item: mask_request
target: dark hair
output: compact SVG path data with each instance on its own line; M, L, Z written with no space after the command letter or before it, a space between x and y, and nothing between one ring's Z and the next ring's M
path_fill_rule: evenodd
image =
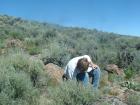
M89 66L89 62L88 62L87 58L83 58L79 59L77 63L77 67L76 68L81 72L83 72L87 70Z

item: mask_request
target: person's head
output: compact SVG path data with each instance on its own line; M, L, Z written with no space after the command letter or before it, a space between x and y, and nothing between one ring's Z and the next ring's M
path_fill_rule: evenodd
M89 63L87 59L88 58L82 58L78 60L77 65L77 69L81 71L79 72L84 72L88 69L89 65Z

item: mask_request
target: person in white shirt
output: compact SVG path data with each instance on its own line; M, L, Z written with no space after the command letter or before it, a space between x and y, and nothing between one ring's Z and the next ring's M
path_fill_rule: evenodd
M71 59L67 64L64 71L64 76L68 79L73 79L71 80L76 79L82 81L84 85L87 85L89 81L89 76L93 78L92 79L93 87L97 89L99 87L100 73L100 68L92 62L91 58L87 55L82 55L84 56L79 56ZM77 69L77 64L80 59L85 59L87 60L89 64L87 70L83 71L85 72L79 72L81 71Z

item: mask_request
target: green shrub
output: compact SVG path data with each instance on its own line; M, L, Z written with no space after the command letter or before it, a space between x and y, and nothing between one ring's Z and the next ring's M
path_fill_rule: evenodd
M132 61L132 66L136 73L140 74L140 69L139 71L140 65L139 66L140 59L140 50L138 51L133 52L135 53L134 56L135 54L134 59L133 63Z
M30 78L34 86L38 85L39 82L40 85L39 79L44 76L43 73L44 65L42 61L37 58L32 58L27 54L25 54L25 53L21 51L17 52L10 51L10 54L6 55L7 56L2 56L0 62L0 67L4 67L8 68L10 67L14 68L17 72L21 72L21 71L25 73L30 76Z
M23 40L24 38L24 34L23 36L20 32L14 31L16 32L11 32L9 33L11 38Z
M4 40L3 42L0 38L0 49L4 48L5 47Z
M8 67L2 67L0 70L0 105L16 105L14 104L19 105L37 105L38 103L38 101L37 101L39 94L38 96L39 91L32 86L32 83L29 76L23 72L17 72L14 68L10 67L6 68Z
M140 83L137 83L135 86L134 90L139 91L140 91Z
M24 42L25 47L27 51L28 51L30 55L35 55L40 53L41 51L41 47L42 43L41 39L37 38L26 38Z
M46 87L47 85L47 79L48 79L44 73L43 74L44 65L42 61L37 58L31 58L29 55L22 51L15 49L11 50L9 50L7 54L2 56L0 56L0 105L38 105L39 101L38 101L40 90Z
M30 55L36 55L40 53L41 52L41 48L33 46L32 47L28 47L28 49L27 49Z
M131 94L128 98L127 102L128 104L129 105L140 105L140 95L138 94Z
M109 73L108 76L108 80L111 82L115 82L116 76L117 75L113 73Z
M45 49L42 51L41 58L43 60L44 64L53 63L61 67L65 66L69 59L70 59L70 55L64 47L65 46L62 46L59 44L55 42L53 43L52 43L49 45L48 45L47 49Z
M132 78L134 74L134 69L133 71L132 67L128 67L128 68L124 70L126 80L127 79L128 79Z
M127 87L128 89L132 89L136 91L140 91L140 83L135 82L131 81L127 81L120 84L122 87Z
M104 94L109 94L109 93L111 89L111 87L107 86L103 86L105 87L101 88L101 92Z
M47 41L48 41L48 39L52 38L57 36L56 30L51 30L47 31L43 36L43 39Z
M99 94L97 92L93 91L93 88L89 86L90 87L84 87L80 85L79 86L76 82L72 81L68 81L65 83L63 83L59 86L58 87L49 89L49 95L50 99L52 99L53 100L51 104L54 105L93 105L94 102L97 101L98 97L99 99Z

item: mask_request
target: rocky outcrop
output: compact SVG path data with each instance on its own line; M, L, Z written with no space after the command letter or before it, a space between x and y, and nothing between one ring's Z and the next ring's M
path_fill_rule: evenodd
M14 47L23 47L23 44L21 40L17 39L7 39L6 42L6 46L7 48Z
M100 104L104 102L105 105L109 105L107 104L112 105L127 105L127 104L121 101L118 97L112 96L104 96L100 98L99 101L101 102L96 102L96 104L94 105L102 105Z
M124 74L122 69L120 69L117 65L113 64L108 64L105 68L105 70L109 72L110 73L114 73L118 75L123 75Z
M58 83L62 82L62 75L64 74L64 70L60 67L52 63L48 63L50 64L45 65L45 73L48 75L50 79L49 84L50 84L53 85L51 84L55 85L60 84Z

